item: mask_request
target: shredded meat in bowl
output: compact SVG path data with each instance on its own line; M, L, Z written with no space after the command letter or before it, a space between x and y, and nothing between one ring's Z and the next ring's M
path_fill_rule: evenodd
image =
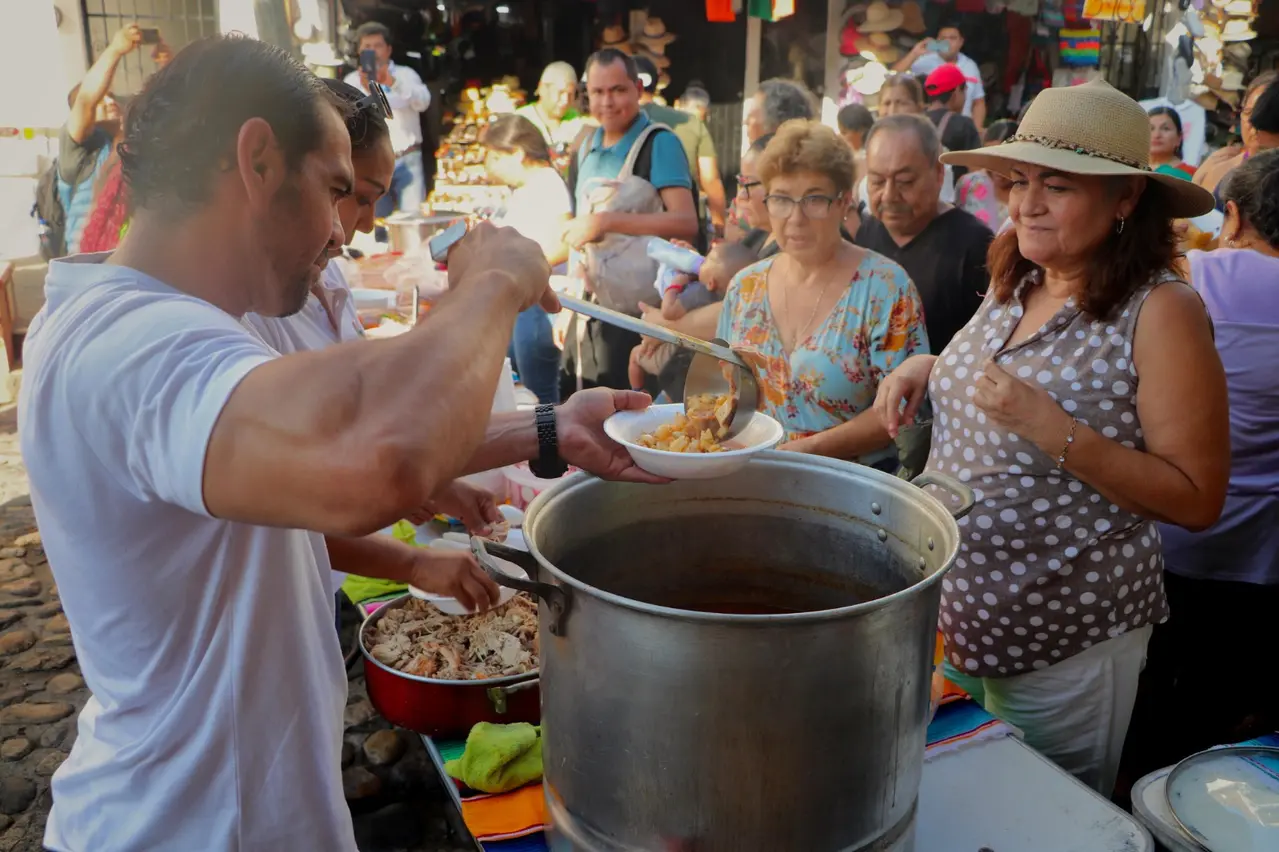
M411 675L447 680L477 680L529 673L538 669L537 604L525 593L518 593L506 604L483 613L463 616L446 615L429 602L415 598L388 612L367 630L364 640L372 656L381 663Z

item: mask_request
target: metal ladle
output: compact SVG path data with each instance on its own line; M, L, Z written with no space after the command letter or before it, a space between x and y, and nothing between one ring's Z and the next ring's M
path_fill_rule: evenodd
M565 308L623 329L692 351L694 355L686 375L682 400L687 408L690 399L705 395L730 397L728 416L723 422L727 432L719 437L725 441L740 433L749 423L758 406L758 385L752 368L724 340L705 341L575 297L559 294L559 300Z
M750 422L758 407L759 390L754 371L724 340L716 339L708 342L575 297L559 293L559 300L562 306L577 313L623 329L692 351L694 355L686 376L682 401L687 409L690 398L708 395L716 397L728 394L730 403L726 418L722 421L726 431L718 437L725 441L741 433ZM467 234L468 226L464 219L431 238L428 244L432 259L439 263L446 263L449 250Z

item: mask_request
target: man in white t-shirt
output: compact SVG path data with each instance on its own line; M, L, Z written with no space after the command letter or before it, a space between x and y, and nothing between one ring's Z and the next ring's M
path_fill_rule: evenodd
M893 66L895 72L907 72L920 76L926 75L944 64L953 63L963 72L966 83L966 98L962 114L970 117L979 129L984 128L986 115L985 91L978 65L969 57L961 52L964 42L963 35L957 25L946 23L939 27L936 39L922 39L914 45L911 51Z
M514 316L535 302L555 308L541 249L513 232L483 225L458 245L449 260L452 289L421 327L392 341L350 341L319 352L280 356L237 321L246 312L282 317L300 309L319 275L327 242L343 240L335 204L352 189L350 142L336 100L309 71L276 47L239 36L195 41L151 79L130 110L120 158L134 208L130 229L114 254L83 255L50 264L44 308L26 338L19 436L39 525L91 696L79 717L77 741L52 781L53 806L43 843L53 852L356 851L340 776L345 677L335 631L324 535L364 537L416 508L457 475L536 457L547 468L567 462L615 478L651 482L602 431L602 421L616 409L646 406L645 396L607 391L580 395L561 408L488 417ZM404 579L410 565L380 564L388 579Z

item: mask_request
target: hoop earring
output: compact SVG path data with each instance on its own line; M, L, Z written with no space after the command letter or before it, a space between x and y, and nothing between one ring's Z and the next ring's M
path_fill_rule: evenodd
M1115 230L1116 234L1122 234L1124 230L1126 220L1123 216L1119 216L1117 222Z

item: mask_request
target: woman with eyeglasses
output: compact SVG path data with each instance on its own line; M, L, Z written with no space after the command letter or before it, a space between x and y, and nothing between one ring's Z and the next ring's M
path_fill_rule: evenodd
M778 251L776 241L772 239L771 224L764 202L765 192L758 173L758 163L774 135L769 134L755 141L741 159L740 169L737 179L737 205L744 223L749 227L740 241L742 245L756 253L759 260L769 257Z
M788 437L783 449L857 461L890 470L896 467L896 455L889 434L871 409L880 380L913 354L929 352L919 295L903 269L882 256L857 247L842 237L841 225L850 202L854 173L853 152L835 131L816 122L794 121L784 124L756 162L764 193L762 203L780 252L740 272L729 287L719 319L718 337L746 349L760 376L763 410L782 424Z

